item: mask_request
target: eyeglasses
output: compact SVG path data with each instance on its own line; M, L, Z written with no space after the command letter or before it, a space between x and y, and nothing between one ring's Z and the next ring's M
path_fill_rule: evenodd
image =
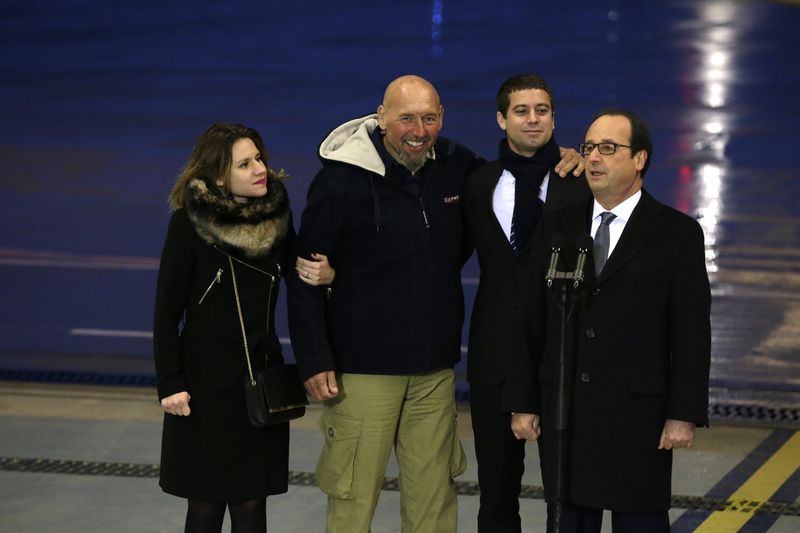
M601 155L613 155L619 147L633 148L629 145L609 142L596 143L598 144L590 143L586 143L579 145L579 152L585 157L589 156L596 147Z

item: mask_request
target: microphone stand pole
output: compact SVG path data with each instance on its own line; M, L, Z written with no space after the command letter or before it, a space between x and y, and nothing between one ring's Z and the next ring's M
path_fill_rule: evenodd
M561 533L561 523L564 502L567 494L567 466L569 437L568 432L570 393L573 366L572 361L573 354L568 351L568 323L570 315L576 304L579 297L579 290L584 281L584 273L586 260L591 249L591 239L586 235L579 243L577 252L576 269L572 272L554 272L551 279L559 278L563 279L560 292L560 327L561 331L557 370L557 385L555 413L555 456L556 466L554 483L555 505L555 514L553 518L554 532ZM571 305L568 309L568 286L572 287Z
M563 503L566 498L566 455L568 406L567 405L567 349L566 345L567 331L567 282L562 282L559 296L560 300L560 315L561 334L557 370L557 391L555 417L555 458L556 466L554 482L555 512L553 519L554 533L561 533L561 518L563 507Z

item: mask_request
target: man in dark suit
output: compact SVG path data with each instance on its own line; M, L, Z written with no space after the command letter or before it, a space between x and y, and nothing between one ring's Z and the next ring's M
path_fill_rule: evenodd
M524 442L516 439L510 429L510 415L501 408L502 389L509 361L515 353L526 354L529 349L522 305L531 289L531 240L541 214L567 202L591 198L587 184L581 175L583 163L560 161L561 152L553 136L554 116L551 91L543 79L533 74L511 77L503 83L497 94L497 122L506 135L500 142L498 159L482 166L469 177L464 194L464 209L467 228L476 248L480 265L480 281L471 319L468 352L468 380L470 384L471 413L481 493L477 530L486 533L520 532L519 497L524 466ZM579 163L574 175L566 176L574 163Z
M544 216L534 247L535 283L532 299L531 328L535 344L529 354L518 361L506 387L504 405L512 413L512 430L520 439L539 440L543 479L548 506L548 532L553 530L556 465L555 411L558 358L561 340L559 300L545 288L544 274L554 234L563 236L563 254L558 270L575 269L578 242L595 236L585 284L573 295L574 306L566 327L568 422L566 444L565 491L561 525L561 532L600 532L603 509L611 510L614 532L669 532L672 449L692 446L696 426L706 426L710 356L710 292L704 257L704 236L697 221L658 202L641 188L653 149L647 127L637 115L623 110L609 110L598 115L589 128L581 149L587 163L586 177L595 199Z

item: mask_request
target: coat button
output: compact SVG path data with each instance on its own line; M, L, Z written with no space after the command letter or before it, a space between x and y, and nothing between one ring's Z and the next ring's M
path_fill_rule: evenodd
M591 339L595 338L596 335L594 330L592 329L587 329L586 331L585 329L585 334L586 338Z
M334 431L333 427L329 427L327 432L329 437L333 438L334 436Z
M600 288L598 287L599 288L594 288L591 293L594 296L596 296L600 294Z
M584 372L580 374L580 378L581 382L585 383L589 383L590 381L590 374L586 372Z

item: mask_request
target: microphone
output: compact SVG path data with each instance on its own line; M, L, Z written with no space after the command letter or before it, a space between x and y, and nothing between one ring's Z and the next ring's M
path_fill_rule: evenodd
M588 234L583 234L578 241L576 268L572 275L574 288L577 289L584 282L585 266L589 251L593 248L593 242L591 238Z
M556 278L558 261L561 251L563 239L562 234L558 233L553 236L550 256L545 278L547 287L552 287L554 279Z

